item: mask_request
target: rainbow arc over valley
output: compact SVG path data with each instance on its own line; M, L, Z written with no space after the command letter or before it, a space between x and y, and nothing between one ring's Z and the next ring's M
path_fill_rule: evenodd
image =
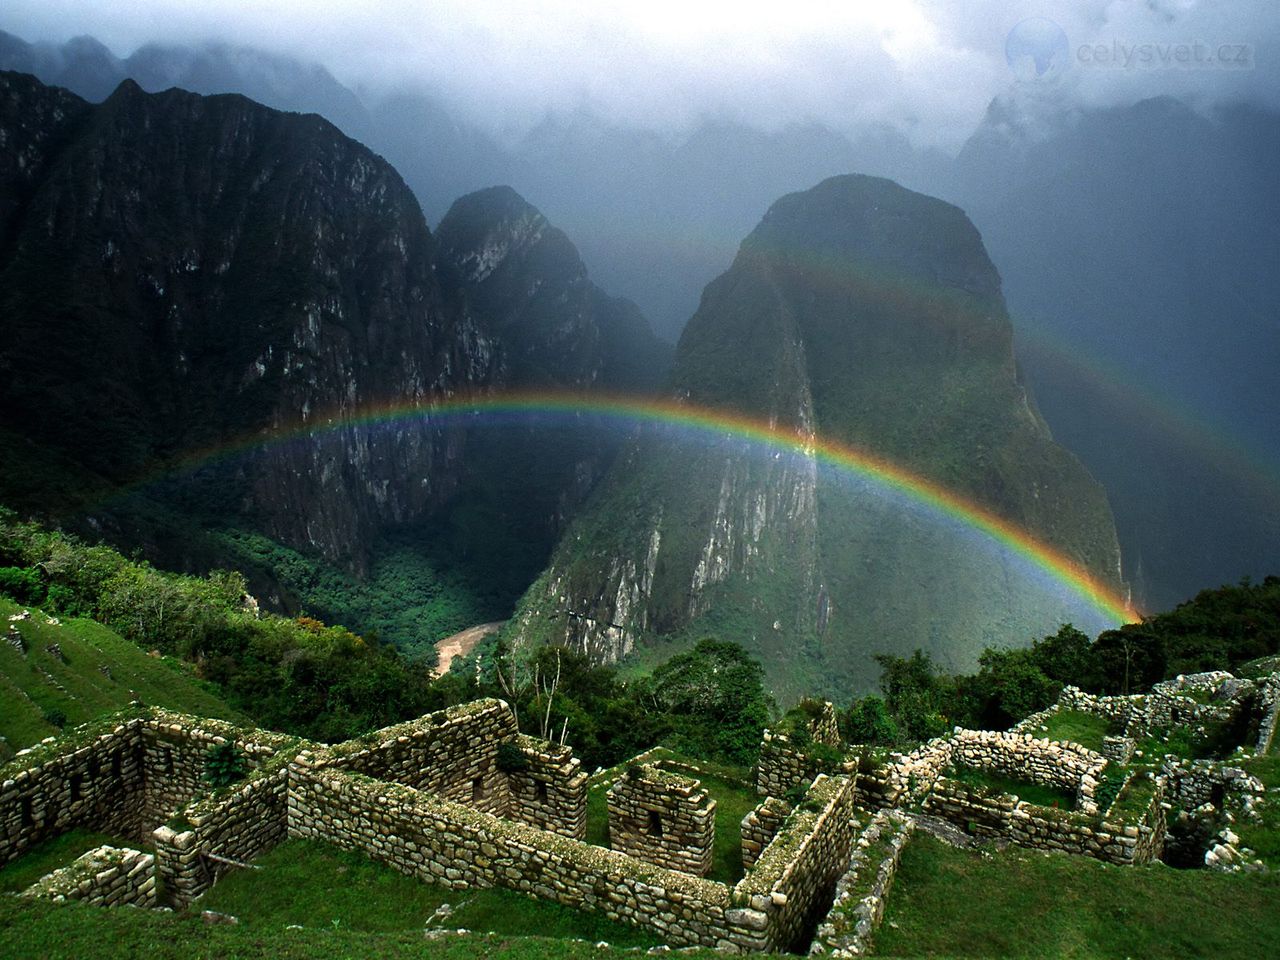
M540 391L495 393L426 401L396 402L306 416L304 420L257 433L185 457L132 489L156 480L274 445L313 438L353 427L389 425L418 419L445 426L467 422L523 417L571 418L589 416L615 422L620 426L659 425L681 428L709 439L732 437L772 450L803 455L842 472L853 474L883 489L890 490L995 542L1045 573L1117 625L1141 619L1128 600L1070 558L988 508L865 449L734 412L681 400L613 394Z

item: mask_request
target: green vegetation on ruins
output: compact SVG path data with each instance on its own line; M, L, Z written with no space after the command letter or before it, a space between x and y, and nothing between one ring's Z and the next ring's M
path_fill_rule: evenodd
M0 868L0 900L4 899L3 895L20 893L45 875L69 864L83 854L102 845L110 845L137 848L137 842L87 830L75 828L48 840L27 851L21 856Z
M1000 775L990 771L958 764L946 771L944 775L968 786L980 788L990 793L1009 794L1029 803L1041 806L1069 810L1074 808L1075 796L1071 793L1055 787Z
M1066 684L1097 694L1128 694L1146 691L1155 683L1181 674L1215 670L1233 671L1280 653L1280 577L1270 576L1259 584L1246 580L1237 585L1206 590L1172 610L1090 638L1070 625L1026 648L985 650L977 674L947 675L921 650L908 657L880 655L882 694L856 698L841 715L842 733L849 742L888 745L913 743L944 735L955 726L1000 730L1054 703ZM1211 729L1206 737L1196 739L1190 730L1168 730L1143 750L1197 757L1220 755L1222 744L1231 740L1233 731ZM1053 738L1074 740L1095 749L1104 731L1098 723L1067 715L1053 721Z
M1061 710L1048 717L1043 725L1045 729L1033 731L1037 736L1052 740L1073 742L1096 752L1101 751L1104 737L1115 733L1109 720L1096 714L1073 710Z

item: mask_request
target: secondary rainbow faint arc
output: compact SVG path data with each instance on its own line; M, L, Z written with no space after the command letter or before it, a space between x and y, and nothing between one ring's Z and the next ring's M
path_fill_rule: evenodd
M372 425L413 418L454 419L482 414L577 414L601 416L635 422L674 425L718 435L726 434L764 445L810 456L839 468L872 479L991 537L1049 574L1113 620L1125 624L1139 619L1129 602L1062 553L1029 535L1026 531L984 507L883 458L847 444L817 436L811 438L735 412L679 401L593 393L532 392L471 395L444 400L400 402L309 418L309 423L286 426L180 459L178 472L254 449L355 426Z

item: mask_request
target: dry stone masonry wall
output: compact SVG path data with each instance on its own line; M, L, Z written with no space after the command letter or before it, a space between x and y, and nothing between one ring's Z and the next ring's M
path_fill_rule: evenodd
M860 835L852 851L847 869L838 881L832 908L819 926L810 950L811 955L828 954L837 957L863 956L870 950L874 933L883 918L887 897L897 872L903 850L915 830L915 821L900 811L883 809L874 816Z
M137 850L104 845L87 852L72 863L47 875L23 892L23 896L57 901L77 900L93 905L156 907L156 887L153 856Z
M702 787L700 781L662 770L650 765L637 765L629 768L626 775L617 779L607 792L609 847L650 863L697 876L704 876L711 871L715 837L715 802Z
M754 865L763 851L774 838L791 812L792 807L784 801L774 797L767 797L764 801L745 816L740 827L743 869L748 869Z

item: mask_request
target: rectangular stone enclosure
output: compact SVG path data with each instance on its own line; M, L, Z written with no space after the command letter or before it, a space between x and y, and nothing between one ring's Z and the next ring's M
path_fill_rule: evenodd
M702 789L700 781L665 771L649 765L632 766L609 788L607 796L609 843L611 848L650 863L696 876L705 876L711 871L715 834L715 801Z

